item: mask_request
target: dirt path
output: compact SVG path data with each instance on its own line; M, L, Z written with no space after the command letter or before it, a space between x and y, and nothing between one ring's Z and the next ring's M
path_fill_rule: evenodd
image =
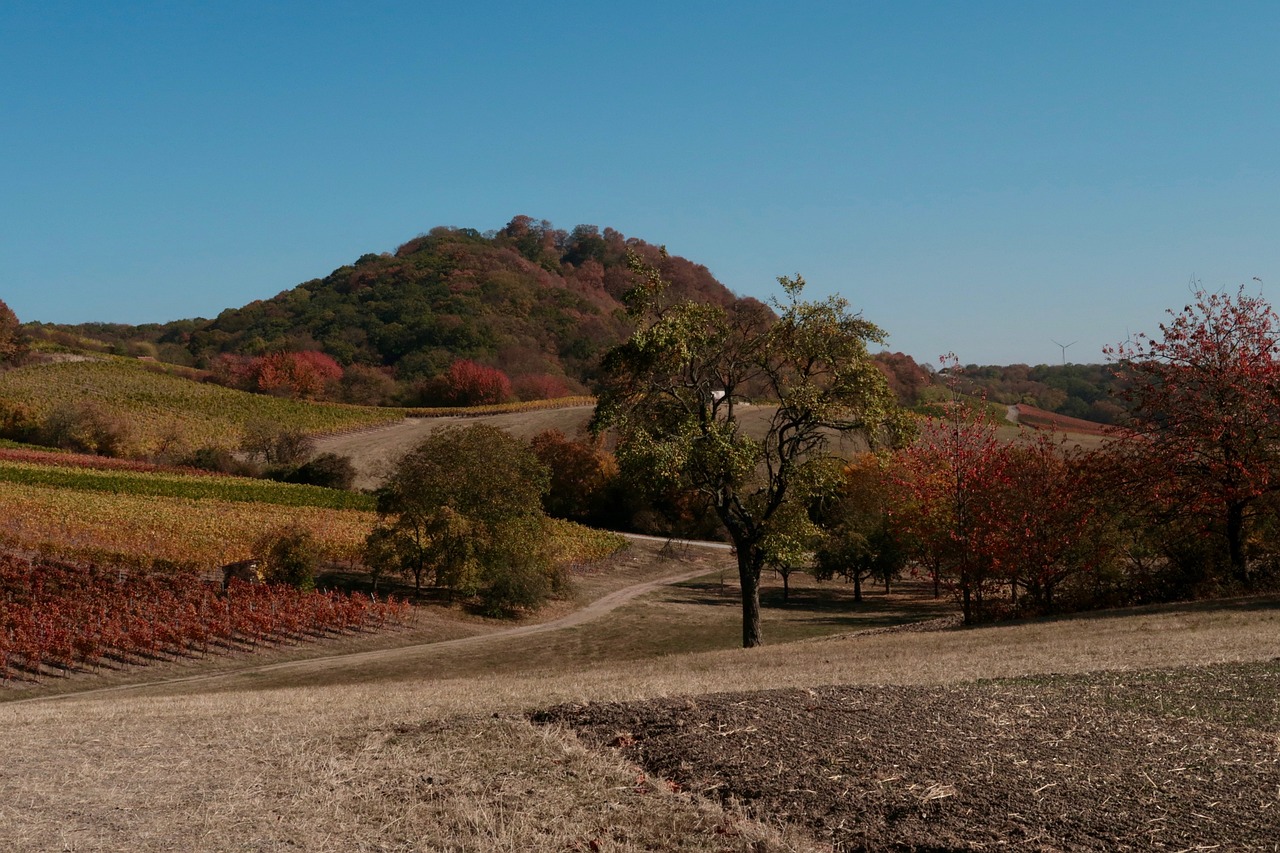
M331 655L309 659L248 666L229 671L188 676L14 700L6 704L19 704L77 698L94 698L126 692L154 691L205 685L218 689L226 689L234 685L260 687L271 681L290 682L305 681L318 674L351 672L373 669L402 669L407 671L427 666L441 651L486 643L500 643L524 637L572 628L602 617L635 599L661 587L679 583L707 574L708 567L701 567L654 579L613 591L562 617L545 622L518 626L455 639L392 648ZM682 540L670 540L675 545L725 550L730 547L723 543ZM646 541L668 542L661 538L625 534L630 538Z
M317 438L315 444L318 453L333 453L350 458L357 472L356 488L377 488L389 473L392 464L434 431L449 426L486 423L505 430L520 439L527 440L545 430L556 429L571 437L584 428L594 409L588 405L505 414L461 417L410 418L390 424Z

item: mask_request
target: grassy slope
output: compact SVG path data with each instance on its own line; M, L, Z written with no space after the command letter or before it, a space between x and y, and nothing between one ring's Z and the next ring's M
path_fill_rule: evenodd
M268 422L318 435L402 420L402 411L304 402L251 394L144 369L140 364L125 360L90 360L31 365L0 374L0 401L18 402L30 408L35 415L43 416L60 406L91 402L127 426L134 449L146 455L174 442L191 448L205 446L237 447L245 425L256 422Z

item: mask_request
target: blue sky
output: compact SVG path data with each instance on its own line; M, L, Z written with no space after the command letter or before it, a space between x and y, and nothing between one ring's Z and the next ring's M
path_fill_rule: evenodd
M1058 362L1065 342L1069 361L1102 362L1101 346L1158 326L1165 309L1186 304L1190 286L1280 288L1280 61L1280 4L1270 3L559 3L69 3L8 1L0 7L0 295L23 320L151 322L206 315L274 294L371 252L387 251L438 224L494 230L521 213L570 229L581 222L612 227L704 264L738 294L768 297L778 275L804 274L812 297L838 292L890 334L889 347L929 361L951 350L965 363Z

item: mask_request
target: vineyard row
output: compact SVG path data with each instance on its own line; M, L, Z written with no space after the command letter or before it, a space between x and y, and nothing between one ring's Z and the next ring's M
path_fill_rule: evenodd
M127 573L92 565L80 565L0 554L0 681L38 679L45 676L115 666L258 647L262 644L290 643L405 624L411 615L408 602L331 592L304 592L287 586L232 583L226 591L193 573Z

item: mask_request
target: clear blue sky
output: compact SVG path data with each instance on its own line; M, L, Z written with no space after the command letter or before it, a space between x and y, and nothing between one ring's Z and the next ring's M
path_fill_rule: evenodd
M570 229L581 222L612 227L704 264L736 293L768 297L777 275L803 273L814 297L837 291L890 333L889 347L927 360L952 350L966 363L1058 362L1065 342L1069 361L1101 362L1101 346L1158 325L1166 308L1184 305L1193 278L1213 289L1264 279L1264 296L1280 285L1280 3L1136 2L526 3L8 2L0 9L0 295L23 320L145 322L211 315L323 275L367 252L387 251L438 224L494 230L521 213Z

